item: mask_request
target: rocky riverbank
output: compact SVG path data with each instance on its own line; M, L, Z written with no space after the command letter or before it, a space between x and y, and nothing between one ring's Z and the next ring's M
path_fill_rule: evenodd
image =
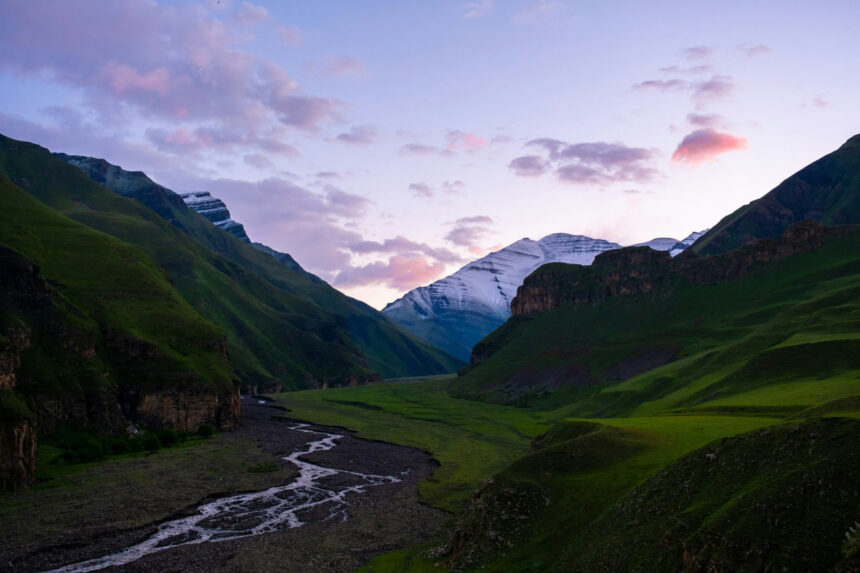
M124 566L107 568L102 571L267 571L273 568L284 571L352 571L377 554L430 540L446 519L448 514L418 504L417 484L433 470L433 462L426 453L385 443L357 439L344 429L312 427L306 429L342 435L335 448L301 456L302 460L328 468L378 475L396 475L400 481L373 486L360 493L346 495L348 505L344 513L329 519L328 511L311 511L302 515L303 526L239 539L182 546L153 553ZM122 509L141 502L130 498L127 504L119 500L101 514L84 516L84 522L89 527L60 528L37 539L9 539L18 543L0 543L0 570L31 571L46 570L116 552L149 538L164 521L192 514L204 498L208 501L236 492L207 493L212 484L201 484L197 502L180 504L185 496L175 496L175 484L167 481L161 491L156 483L150 487L164 497L152 500L158 509L144 525L130 528ZM308 434L289 430L297 423L283 417L285 411L247 397L243 405L243 422L238 431L216 437L227 446L253 447L255 443L280 467L277 472L254 474L261 489L288 483L295 475L295 466L282 459L309 441ZM67 515L66 506L75 505L76 511L86 513L86 500L54 495L53 503L61 517ZM345 485L345 473L326 477L320 485L333 488ZM52 511L44 504L38 506L40 512ZM127 495L136 498L132 487Z

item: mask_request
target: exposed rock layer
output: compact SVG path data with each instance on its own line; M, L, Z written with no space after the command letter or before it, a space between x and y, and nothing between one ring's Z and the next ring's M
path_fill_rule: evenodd
M591 304L614 297L656 292L669 292L679 281L706 284L739 279L767 263L820 247L825 237L843 232L840 227L823 227L812 221L805 221L789 228L779 240L765 239L747 247L716 256L699 257L689 251L673 259L665 251L655 251L647 247L630 247L600 254L589 267L559 264L545 265L525 279L511 305L512 315L516 317L533 315L551 310L563 304Z

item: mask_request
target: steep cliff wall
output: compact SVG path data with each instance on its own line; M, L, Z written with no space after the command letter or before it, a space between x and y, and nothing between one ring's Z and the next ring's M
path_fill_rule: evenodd
M701 257L688 250L673 259L665 252L653 250L647 247L631 247L603 253L597 256L591 266L556 264L545 265L526 278L511 304L512 316L531 316L554 309L563 304L592 304L609 298L655 292L668 294L679 282L707 284L739 279L765 264L820 247L825 237L844 232L843 227L823 227L812 221L805 221L788 228L779 240L765 239L747 247L716 256Z
M15 250L0 246L0 488L17 488L31 483L37 462L37 434L50 434L63 426L80 427L106 434L121 430L131 421L150 427L195 431L204 422L224 430L236 427L240 416L238 388L209 384L199 373L164 353L157 345L116 328L105 328L69 302L58 290L42 277L38 266ZM226 342L222 336L202 341L208 350L226 358Z

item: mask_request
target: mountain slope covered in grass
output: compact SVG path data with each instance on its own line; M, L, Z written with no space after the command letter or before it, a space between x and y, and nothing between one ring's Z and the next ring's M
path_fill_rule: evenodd
M738 209L725 217L696 242L688 252L700 255L713 255L741 247L763 238L777 238L792 224L805 220L814 220L826 225L860 224L860 135L856 135L835 151L816 161L788 178L764 196Z
M741 278L706 283L693 281L694 271L708 274L720 259L707 259L683 265L687 272L671 273L667 262L627 270L640 274L630 284L643 289L653 280L651 291L558 305L550 311L516 316L476 347L470 370L451 388L456 395L497 401L554 405L567 404L580 415L616 415L647 411L654 403L678 409L695 408L705 402L747 393L774 383L787 389L794 380L846 377L847 384L860 368L860 231L848 228L821 239L821 247L767 263L753 264ZM536 286L531 298L540 301L542 291L546 298L604 295L602 278L617 276L614 268L598 264L591 267L545 266L528 279L521 292L527 291L531 280ZM762 252L753 248L725 258L725 269L733 269L733 262ZM549 285L575 290L570 295L552 289Z
M218 326L227 336L230 357L241 380L251 386L275 383L290 388L357 383L388 376L444 372L458 367L458 362L416 338L369 307L347 297L313 277L291 268L221 229L187 207L179 196L138 174L122 190L134 199L123 197L97 184L81 171L37 146L4 138L0 140L0 169L30 194L68 217L132 244L153 258L164 270L174 286L197 311Z
M2 248L3 291L0 295L0 329L3 336L4 372L39 423L39 432L50 432L63 423L84 426L110 432L130 419L152 425L195 429L202 421L228 427L238 422L238 389L226 351L226 341L221 331L192 308L171 285L168 276L148 257L129 244L60 215L17 187L4 174L0 174L0 209L4 220L0 232Z

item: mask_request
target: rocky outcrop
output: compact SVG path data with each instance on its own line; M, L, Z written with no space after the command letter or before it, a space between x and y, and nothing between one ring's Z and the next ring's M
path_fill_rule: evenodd
M596 303L610 298L650 293L668 294L680 282L709 284L740 279L767 263L820 247L826 237L845 232L843 227L824 227L813 221L806 221L788 228L779 240L765 239L747 247L712 257L700 257L688 250L673 259L664 251L655 251L647 247L630 247L600 254L589 267L559 264L544 265L526 279L511 304L512 316L531 316L568 304L579 305Z
M87 316L59 294L41 275L39 267L17 251L0 246L0 488L17 488L31 483L37 462L37 434L50 435L62 426L82 427L103 434L119 431L131 421L149 427L194 431L204 422L223 430L235 428L240 418L238 386L219 388L206 382L199 373L170 362L156 345L116 328L87 327ZM226 340L221 336L202 343L207 349L226 357Z
M7 490L20 488L32 484L38 460L37 439L35 423L29 420L21 420L17 421L0 421L0 489Z
M206 423L218 428L227 430L237 428L241 415L241 406L238 391L224 392L215 394L210 391L198 391L164 390L141 395L135 407L135 417L138 422L147 427L167 427L177 430L196 431L202 424Z

